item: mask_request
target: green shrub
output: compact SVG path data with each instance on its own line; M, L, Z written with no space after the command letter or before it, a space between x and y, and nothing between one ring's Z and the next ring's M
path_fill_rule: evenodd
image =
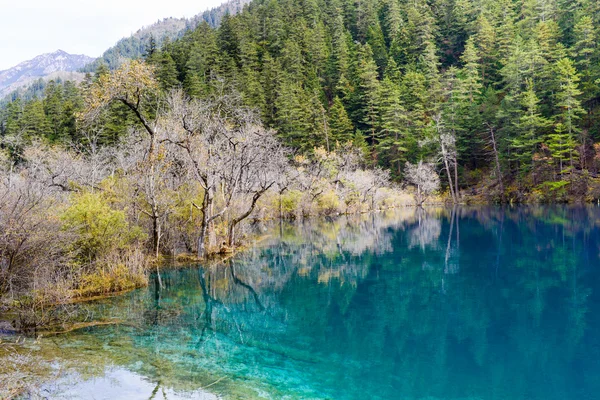
M134 242L143 238L144 236L140 228L130 226L123 211L113 209L110 204L101 193L93 193L88 192L72 195L71 204L64 212L61 217L64 229L74 231L78 237L72 247L84 261L92 261L103 255L108 253L115 249L122 249Z
M300 201L303 195L301 191L296 190L292 190L286 192L280 196L277 200L277 206L281 213L284 218L289 218L294 217L298 209Z
M334 213L339 212L340 200L337 194L332 189L322 194L318 199L317 204L318 202L319 213L322 214L329 215Z
M564 202L567 200L567 196L568 192L567 189L570 183L567 181L562 180L560 181L555 181L545 182L541 184L536 187L541 195L544 202Z

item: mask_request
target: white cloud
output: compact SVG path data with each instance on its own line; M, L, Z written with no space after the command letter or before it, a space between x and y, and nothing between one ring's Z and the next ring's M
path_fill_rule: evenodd
M170 17L190 17L220 4L223 0L171 0L165 1L147 0L6 0L0 0L0 70L6 69L40 54L54 51L59 49L76 54L84 54L95 57L100 55L120 39L129 35L143 26L149 25L163 18Z

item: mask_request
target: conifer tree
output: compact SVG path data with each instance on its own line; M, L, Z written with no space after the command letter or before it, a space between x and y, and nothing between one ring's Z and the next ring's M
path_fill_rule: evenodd
M575 42L572 51L574 60L578 69L581 73L582 89L585 100L589 100L595 97L599 91L598 78L600 78L600 67L598 64L598 55L600 54L598 48L598 32L590 15L583 15L575 26L574 31Z
M329 125L332 141L342 144L353 140L354 132L354 127L348 115L340 98L336 96L334 99L329 111Z
M64 104L62 87L52 80L47 84L44 95L43 104L44 112L48 121L48 126L50 133L50 140L54 141L60 139L62 135L63 105Z
M494 77L497 59L496 42L496 30L490 23L484 14L480 14L476 23L476 32L474 36L474 43L476 46L481 66L481 74L483 83L486 84L492 81Z
M357 73L359 80L360 97L361 107L360 121L363 125L370 138L372 146L376 144L377 126L379 115L378 110L379 84L377 67L372 57L371 47L367 44L361 48L359 62L357 68Z
M462 88L469 103L473 104L477 99L482 88L480 72L479 71L479 64L480 58L475 47L474 38L472 37L467 40L464 52L461 59L463 66L462 73L463 71Z
M156 77L160 84L163 90L167 91L179 85L178 72L174 60L168 52L161 52L156 56Z
M25 105L22 116L23 122L22 129L24 140L30 140L34 138L48 137L51 134L50 125L44 111L43 102L40 100L33 100Z
M387 75L382 82L380 88L379 113L380 117L379 134L379 139L376 147L378 155L385 160L385 165L389 165L399 176L401 172L401 168L407 160L407 154L411 147L408 142L410 139L407 132L408 120L407 112L401 103L400 96L400 87Z
M524 111L519 121L514 123L518 130L519 135L511 139L511 154L518 164L520 172L524 174L530 171L533 165L534 154L538 149L538 147L542 140L544 129L550 125L550 122L540 114L539 100L536 94L532 80L527 80L527 89L523 95L521 103L523 107Z
M575 67L573 62L568 58L563 58L556 63L556 77L558 90L556 94L556 105L558 109L555 118L556 124L555 135L560 136L560 140L554 140L566 146L573 144L577 135L579 135L579 142L582 150L584 150L587 144L587 138L577 124L577 122L585 112L581 105L579 98L582 93L579 87L580 78ZM573 157L574 149L571 148L569 156L571 167L573 167ZM585 158L583 163L582 167L585 168Z

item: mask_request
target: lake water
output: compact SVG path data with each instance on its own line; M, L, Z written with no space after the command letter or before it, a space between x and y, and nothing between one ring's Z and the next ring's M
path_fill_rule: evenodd
M145 399L205 398L340 399L481 399L532 400L599 399L600 391L600 209L595 207L537 207L505 208L473 208L419 210L407 209L392 213L290 224L274 228L266 240L229 262L207 268L190 268L162 274L164 290L153 281L149 288L90 306L90 314L128 321L120 325L91 328L49 339L61 358L75 360L78 368L44 389L50 398Z

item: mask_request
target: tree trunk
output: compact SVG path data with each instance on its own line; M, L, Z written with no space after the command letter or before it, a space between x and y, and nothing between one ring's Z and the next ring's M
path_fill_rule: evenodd
M494 131L492 127L490 127L490 131L492 144L492 148L494 153L494 157L496 170L498 181L499 186L501 193L501 201L504 202L504 196L505 196L501 169L499 159L495 135Z
M159 249L159 224L158 217L155 212L153 212L152 217L152 225L153 247L153 252L155 253L156 257L158 257Z
M200 210L202 213L202 219L200 233L198 240L197 253L198 258L201 259L206 256L206 238L208 230L209 223L209 209L212 201L210 197L210 192L207 188L204 194L202 206Z
M251 204L247 211L242 214L238 217L233 219L230 224L228 231L228 246L233 247L235 243L235 229L238 224L245 219L252 213L255 208L257 202L260 198L272 185L272 184L254 194Z
M454 157L454 176L455 184L454 186L456 198L456 202L458 202L460 199L460 195L458 181L458 170L457 166L458 164L457 159L458 158Z
M457 203L452 181L452 176L449 164L447 154L444 145L442 141L442 151L443 159L448 179L449 186L452 198L454 204Z
M327 151L329 154L330 150L330 146L328 132L328 126L326 118L325 110L323 108L323 115L324 129L326 144Z
M422 207L422 205L424 202L424 195L423 197L421 193L421 189L420 185L417 185L417 191L416 202L418 207Z

